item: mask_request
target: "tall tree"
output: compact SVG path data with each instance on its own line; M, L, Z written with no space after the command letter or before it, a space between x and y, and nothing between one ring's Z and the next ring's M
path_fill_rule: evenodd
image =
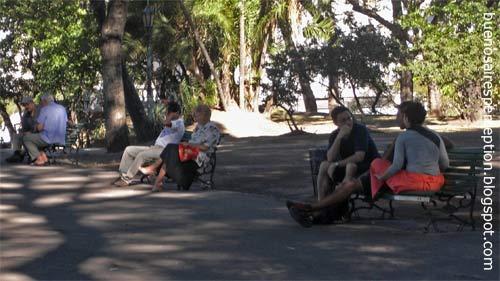
M400 19L404 16L403 9L409 12L412 12L419 9L424 0L417 0L413 1L403 0L391 0L392 8L392 15L393 19L392 22L382 17L378 12L377 7L366 5L366 1L358 0L347 0L347 2L353 6L353 10L369 17L377 21L391 31L393 37L397 39L399 42L403 51L399 61L402 66L407 66L408 62L412 60L413 56L407 52L408 48L408 43L412 43L412 38L409 36L408 29L403 28L399 23ZM399 72L400 92L401 101L412 100L413 98L413 73L407 69L404 69Z
M228 106L229 105L225 95L224 96L224 91L214 64L201 38L197 28L193 20L189 11L182 0L178 0L179 5L194 35L194 37L202 52L204 56L212 74L214 78L221 103L223 110L227 110Z
M84 2L77 0L63 1L21 1L8 0L0 2L0 26L2 37L0 41L0 75L9 85L7 91L3 91L1 102L19 102L21 94L35 96L43 90L55 94L58 101L63 100L65 105L71 110L75 122L82 121L77 119L82 108L83 93L92 90L99 80L98 74L100 65L97 28L92 12Z
M496 43L500 41L500 32L496 26L498 26L498 19L486 20L484 15L495 12L495 8L489 8L484 1L435 1L429 8L423 11L415 11L409 14L403 21L403 26L410 27L420 30L421 34L413 46L412 51L421 55L421 59L414 60L409 64L409 68L424 85L431 87L435 85L442 94L442 98L446 100L448 109L456 112L465 120L474 121L482 119L483 105L481 86L489 87L488 98L483 101L496 105L500 99L499 87L491 81L497 81L500 70L500 53L493 51Z
M306 112L317 112L317 106L314 94L310 85L310 78L307 73L307 69L304 60L301 56L293 39L293 33L298 29L297 22L301 10L299 2L295 0L287 0L288 9L282 14L278 20L278 24L284 39L286 48L291 58L297 65L296 69L299 82L302 91Z
M122 150L129 144L128 137L128 130L126 120L124 89L122 67L122 53L121 49L125 26L127 18L127 0L111 0L107 3L103 1L93 0L92 2L98 22L101 27L101 48L102 66L103 90L105 99L106 137L106 147L109 152L114 152Z

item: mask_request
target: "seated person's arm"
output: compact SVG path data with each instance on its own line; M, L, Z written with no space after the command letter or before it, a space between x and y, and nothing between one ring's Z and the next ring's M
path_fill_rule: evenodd
M446 136L440 135L442 140L443 140L446 150L451 149L455 147L455 144L448 138Z
M446 149L446 143L444 140L440 142L440 149L439 154L440 152L439 159L439 166L441 170L442 171L446 170L449 166L449 160L448 155Z
M333 143L327 152L327 160L328 162L332 162L336 159L338 155L340 150L341 138L337 137L336 137Z
M336 159L338 158L338 153L339 155L341 143L343 138L347 136L351 133L351 129L347 126L343 126L341 127L340 127L336 136L330 148L327 152L327 160L328 162L332 162Z
M344 167L349 163L353 163L355 164L363 161L365 157L366 153L365 151L356 151L354 154L349 157L338 162L338 164L340 167Z
M391 177L391 176L395 174L403 168L405 160L404 144L404 140L400 137L399 136L396 140L395 144L394 155L393 161L390 167L381 175L375 175L378 179L384 181Z
M36 124L36 131L41 132L43 130L44 126L44 124L42 123L38 123L40 124Z
M394 155L394 150L396 138L388 147L386 151L384 151L384 153L382 157L382 159L387 160L392 162Z
M171 127L172 125L172 116L170 114L166 114L165 116L165 120L162 121L162 125L165 127Z
M356 131L352 132L354 135L354 149L355 153L352 155L338 162L338 165L342 167L346 166L349 163L357 163L362 162L365 158L366 152L368 149L369 138L369 134L367 130L363 128L364 129L357 129Z
M201 144L185 143L191 147L196 148L200 151L204 152L208 150L209 147L205 145Z

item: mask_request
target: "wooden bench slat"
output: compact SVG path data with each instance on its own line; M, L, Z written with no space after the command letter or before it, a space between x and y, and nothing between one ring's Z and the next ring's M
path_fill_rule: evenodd
M460 160L462 161L450 161L450 167L464 167L466 166L470 168L470 167L477 168L475 167L480 167L482 164L482 162L476 161L478 162L472 161Z
M445 174L460 174L477 175L481 173L482 171L482 169L478 167L475 167L471 169L470 167L454 167L446 169Z

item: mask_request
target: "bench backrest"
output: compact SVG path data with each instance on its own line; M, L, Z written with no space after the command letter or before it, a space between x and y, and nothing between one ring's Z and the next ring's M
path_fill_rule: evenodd
M479 176L482 171L483 162L482 155L483 157L483 152L482 148L456 148L448 150L448 155L450 162L450 167L444 172L445 180L445 184L441 190L443 192L466 192L471 190L471 188L476 188L478 182Z
M66 146L71 147L73 146L78 147L80 146L79 142L80 136L81 131L84 126L84 124L75 124L71 125L68 125L66 129L66 136L65 141L66 139Z

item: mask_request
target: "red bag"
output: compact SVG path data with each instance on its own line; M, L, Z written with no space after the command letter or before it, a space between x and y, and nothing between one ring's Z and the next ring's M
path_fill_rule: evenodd
M189 145L180 143L182 144L179 144L179 158L181 162L185 162L194 159L199 154L199 150L196 148L190 147Z

